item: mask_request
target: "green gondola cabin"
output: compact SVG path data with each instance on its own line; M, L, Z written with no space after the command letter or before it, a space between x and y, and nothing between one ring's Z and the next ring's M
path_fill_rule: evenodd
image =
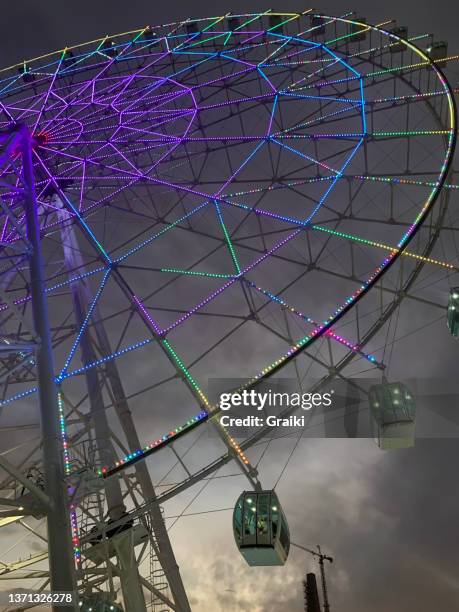
M370 408L376 428L375 437L378 446L383 450L414 447L416 406L412 394L404 384L398 382L375 385L370 388L369 397Z
M236 504L233 515L233 527L234 537L239 550L249 566L280 566L285 564L289 553L290 545L290 536L287 521L275 492L269 491L244 491L240 496Z
M447 314L447 324L449 329L452 336L457 338L459 334L459 287L451 288L449 299Z

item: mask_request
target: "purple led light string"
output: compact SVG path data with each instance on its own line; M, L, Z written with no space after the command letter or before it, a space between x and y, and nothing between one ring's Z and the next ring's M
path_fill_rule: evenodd
M214 104L210 105L204 105L199 107L199 111L211 110L228 106L235 104L240 104L246 102L250 102L272 98L276 96L278 92L266 92L265 94L240 98L231 99L224 102Z
M46 93L37 118L33 127L31 130L31 133L34 134L40 121L44 111L45 107L46 106L53 87L62 64L64 58L64 54L62 54L52 78L47 89Z
M150 149L159 148L164 145L171 144L179 145L185 142L246 142L267 141L267 135L257 135L247 136L241 135L235 136L227 135L202 137L186 136L182 137L178 136L166 136L160 135L156 136L153 132L148 133L144 130L140 130L133 128L128 128L135 132L144 133L155 138L141 140L140 138L137 142L142 143L152 143ZM273 138L279 139L306 140L329 139L361 138L366 135L361 132L323 133L301 134L284 134L280 132L273 134ZM100 144L106 146L106 140L85 140L86 145ZM66 141L53 140L53 144L66 144ZM130 152L140 151L144 151L149 149L143 148L137 149L129 149ZM341 114L352 109L344 109L346 110L334 112L333 115ZM110 158L113 154L108 154L104 156L99 156L99 159ZM124 143L119 140L114 140L109 145ZM173 149L168 149L165 153L172 154ZM107 177L94 177L103 179Z
M76 92L78 96L81 96L81 93L90 86L92 91L90 101L88 102L88 106L94 102L94 85L96 81L100 76L101 72L95 76L87 83L87 87L83 87L83 89ZM150 62L136 73L136 77L137 76L149 68L168 55L169 55L169 51L161 54L158 58ZM56 118L66 111L70 104L70 102L64 101L65 107L56 115L58 116L53 116L53 119L49 120L51 123L56 120ZM79 107L75 112L76 114L82 111ZM103 73L107 66L105 62L102 65L105 67L102 71ZM94 116L100 112L99 111L94 111ZM109 63L109 67L113 63L113 59ZM73 115L70 115L69 119L73 119ZM163 80L162 83L166 81Z
M140 300L136 295L132 294L132 298L147 320L158 336L164 335L161 329L147 310Z

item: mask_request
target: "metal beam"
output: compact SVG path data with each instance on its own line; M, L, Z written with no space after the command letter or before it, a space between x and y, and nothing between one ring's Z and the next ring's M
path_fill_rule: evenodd
M76 587L68 505L65 487L63 462L59 429L59 414L57 390L54 380L54 368L48 312L45 290L44 261L42 254L32 155L32 140L26 126L20 128L23 177L25 188L25 217L27 229L27 237L32 249L29 262L30 272L30 282L34 328L39 340L36 356L39 389L38 393L43 441L43 458L45 481L45 491L53 503L48 512L47 521L51 591L75 591ZM52 610L66 612L63 606L55 605Z
M45 509L51 510L53 504L52 499L29 479L7 460L2 456L0 456L0 467L4 469L9 474L18 481L36 497L43 505Z
M164 571L179 612L190 612L190 608L177 563L167 532L160 506L155 502L156 494L147 466L143 463L136 466L136 474L144 499L151 501L149 512L156 542L156 552L158 560ZM141 445L132 415L115 361L110 361L105 364L107 379L112 391L114 399L114 407L126 437L128 445L131 451L137 450ZM75 269L83 271L84 267L73 223L62 229L62 241L66 263L70 270ZM98 304L94 305L92 326L95 332L100 349L103 354L111 354L112 350L109 339L99 312ZM80 306L87 306L91 301L91 295L84 278L77 287L72 287L72 291L76 291ZM61 220L68 220L65 204L58 194L52 199ZM85 346L86 338L89 334L84 333L81 340L82 344L87 351L93 351L92 346ZM88 361L94 361L96 356L89 356ZM103 405L101 410L106 418ZM119 515L111 518L118 519ZM119 489L119 482L115 484ZM141 582L143 577L139 576Z

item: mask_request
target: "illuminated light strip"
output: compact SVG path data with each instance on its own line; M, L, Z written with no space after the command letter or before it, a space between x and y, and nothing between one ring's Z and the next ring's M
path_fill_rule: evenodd
M219 38L223 38L227 34L223 32L224 33L218 33L211 37L204 39L200 39L195 42L191 44L185 44L187 45L180 47L182 48L184 52L182 53L177 53L174 49L174 53L188 55L187 50L194 47L198 45L203 45L208 42L210 42ZM195 34L200 35L200 31Z
M393 72L398 72L407 69L412 69L431 66L433 64L450 61L455 61L459 60L459 55L454 55L437 61L433 60L425 60L427 61L396 67L390 68L365 74L365 78L377 76ZM401 41L408 46L406 41Z
M102 255L106 262L110 264L113 263L111 259L91 229L77 209L66 195L60 188L54 176L50 174L49 170L35 150L32 152L34 152L41 166L51 181L54 187L62 198L66 203L85 230L92 242L96 245L97 249Z
M178 225L178 224L187 219L209 204L210 202L206 201L188 213L184 215L155 234L149 238L140 243L115 260L115 263L119 263L136 252L143 248L158 238Z
M304 13L296 14L292 13L293 16L268 29L267 32L271 32L276 29L279 28L285 24L286 24L293 20L297 19L306 14L310 12L311 12L312 9L307 9L309 10L302 12ZM270 13L270 15L277 16L283 16L286 14L278 13Z
M224 274L204 272L171 268L161 268L160 271L165 273L169 273L194 276L214 278L220 278L224 279L227 278L233 278L235 274Z
M361 101L359 100L352 105L343 109L317 117L307 122L296 125L273 134L277 138L288 138L291 131L304 128L313 124L322 122L323 119L328 119L354 110L362 105ZM321 137L317 133L312 135L306 135L314 138ZM357 134L361 137L365 134ZM338 137L341 135L338 134L334 137ZM288 97L297 97L289 95Z
M254 18L247 20L235 28L233 32L236 32L254 21L263 17L264 16L268 15L271 11L269 8L268 10L262 13L245 15L245 16L249 16Z
M109 361L116 359L121 356L155 342L155 338L147 338L117 351L109 355L105 356L87 364L84 366L69 372L65 373L62 379L63 380L77 376L84 373L88 370L103 364ZM39 389L35 388L27 393L29 394L35 392ZM14 401L11 397L7 402ZM18 397L14 398L18 400Z
M73 283L74 282L79 281L87 277L107 269L105 266L103 266L93 270L59 283L45 289L45 293L49 293L55 290L63 287ZM14 305L20 305L25 303L31 300L31 296L29 295L14 301ZM0 304L0 312L8 309L10 307L6 303Z
M307 160L316 165L318 165L335 174L334 178L341 175L339 171L318 160L307 155L302 152L295 149L283 143L278 141L277 138L271 137L271 141L277 144L295 154Z
M410 179L401 178L395 177L381 177L373 176L357 175L349 177L354 179L375 182L382 182L392 184L403 184L427 187L438 187L439 183L434 181L418 181ZM449 189L459 189L459 184L444 183L442 188Z
M282 183L277 185L270 185L266 187L255 188L250 190L235 192L228 193L225 197L235 197L243 195L247 195L267 191L282 189L314 183L321 182L334 179L334 176L327 176L323 177L317 177L294 181L286 183ZM235 205L232 202L231 205Z
M414 136L437 135L449 135L451 132L451 130L421 130L417 131L405 131L383 132L374 132L369 135L376 138L381 137L393 137L408 136L406 137Z
M296 91L307 89L311 89L319 87L324 87L357 80L360 78L373 78L377 76L382 76L386 74L425 67L432 67L432 64L435 65L435 61L426 60L426 61L413 64L405 65L386 69L364 74L360 77L352 76L347 77L330 81L323 81L310 85L298 87ZM438 62L451 61L459 60L459 55L457 55L438 60ZM403 40L402 42L409 47L408 41Z
M225 197L230 198L258 193L266 191L271 191L283 189L314 183L334 180L335 176L331 175L329 176L319 177L301 180L258 188L250 190L229 193ZM427 187L438 187L438 181L418 181L409 179L394 177L383 177L364 175L351 175L343 174L343 178L375 182L383 182L389 184L402 184ZM261 214L270 214L279 219L297 224L301 224L300 220L268 212L262 209L258 209L242 204L233 202L229 202L222 199L221 202L236 207L240 207ZM444 183L442 188L451 189L459 189L459 184Z
M376 51L381 51L395 46L400 43L398 41L376 47L365 49L349 55L348 58L362 57L362 56L373 53ZM407 41L411 42L431 37L429 34L422 34L412 37L408 37ZM383 27L381 26L389 25L394 22L391 20L379 23L374 26L370 27L380 29Z
M312 341L326 333L329 328L333 325L337 318L343 316L355 301L365 294L374 281L393 259L396 253L391 253L364 283L350 296L345 301L342 305L337 308L323 324L316 328L309 334L301 339L289 348L288 352L267 366L257 374L248 380L246 384L242 386L240 390L246 389L256 385L258 381L272 374L278 370L308 346Z
M287 90L280 90L278 94L284 97L304 100L308 100L327 101L345 104L349 104L357 107L361 105L361 101L357 99L343 97L323 96L314 95L308 94L299 94L293 93ZM252 99L259 98L258 96ZM319 117L320 120L323 117ZM285 133L288 130L284 130Z
M206 414L215 411L215 408L211 406L211 405L207 398L198 385L185 365L165 337L161 342L185 376L188 382L197 394L206 407ZM226 428L218 422L216 425L222 432L223 436L230 444L238 455L240 460L246 465L249 465L249 461L237 442L230 436Z
M183 362L167 340L164 337L161 341L162 344L178 366L183 373L189 383L196 392L203 403L207 408L210 408L210 404L207 398L200 388Z
M249 465L249 461L247 457L241 447L236 440L232 437L224 426L218 421L217 425L221 428L228 437L230 444L239 457L239 458L245 466Z
M420 94L412 94L408 95L374 99L367 102L369 104L377 104L381 103L402 101L411 100L421 100L426 98L433 97L441 95L446 95L446 91L442 90L431 92L427 92Z
M267 297L271 300L278 303L282 306L308 323L318 326L318 323L300 311L291 306L281 298L262 288L250 281L244 281L250 286ZM377 363L375 357L362 351L357 344L352 343L336 333L331 329L327 329L326 334L341 344L359 354L372 363ZM378 364L380 368L382 364Z
M58 400L59 418L60 430L63 448L64 464L64 471L66 476L71 475L71 465L68 444L68 437L66 431L64 407L64 404L62 394L59 390L57 396ZM73 504L70 505L70 522L72 537L72 541L75 561L78 567L81 563L81 551L76 511L76 506Z
M357 236L323 227L324 226L313 225L311 229L320 231L339 237L363 244L387 250L391 252L400 252L399 248L394 247ZM452 270L459 271L459 268L449 263L423 256L403 250L400 255L409 257L428 263L440 266Z
M0 403L0 407L2 407L20 399L22 399L31 395L37 392L38 391L38 387L34 387L26 391L21 392L15 395L1 401Z
M328 133L300 134L285 134L276 135L276 139L308 140L327 139L334 139L357 138L361 139L365 137L371 136L371 134L367 134L364 132L346 132L342 133ZM340 114L345 111L339 111Z
M231 279L200 302L173 323L163 330L163 334L167 333L180 325L184 322L196 312L205 306L213 300L225 290L233 284L242 276L257 266L274 253L299 234L301 230L297 229L290 234L285 238L278 242L265 253L241 271L240 275Z
M159 337L162 333L161 329L153 318L145 307L137 296L133 294L132 298L137 305L140 309L143 314L153 328L156 333Z
M64 404L61 392L59 390L58 396L59 422L63 448L64 462L64 469L66 475L70 475L71 471L71 467L70 456L68 446L68 438L66 432L65 420L64 411Z
M104 467L98 470L98 475L103 478L107 478L135 463L146 458L155 451L166 446L170 442L179 438L193 429L198 425L209 419L209 414L202 410L198 415L194 416L184 424L172 430L155 441L138 450L134 451L118 461L111 467Z
M238 275L241 273L241 270L236 253L229 234L221 212L220 207L217 201L214 201L220 223L226 240L227 246L229 251L236 271Z
M360 35L369 31L372 29L372 26L366 25L366 26L362 28L362 29L352 33L344 35L334 39L325 41L323 45L328 45L346 39L353 37L357 35ZM360 25L360 23L354 21L355 25ZM321 15L317 15L318 18Z
M71 362L79 344L82 336L85 332L90 319L91 318L98 300L108 280L111 269L108 269L105 273L98 289L87 311L86 316L83 322L62 369L59 375L58 379L60 379L67 370Z
M240 142L238 141L247 142L266 141L271 139L264 135L259 135L245 136L242 135L238 136L193 137L174 137L168 138L158 137L155 139L149 139L142 141L154 144L149 149L160 148L156 145L169 144L180 144L184 142ZM272 135L271 138L296 139L342 138L349 137L357 137L362 138L366 134L361 132L353 132L333 133L325 134L321 133L303 134L292 134L288 133L288 129L294 129L304 127L300 125L289 128L283 132L279 132ZM323 116L326 118L344 113L354 109L348 108ZM111 178L124 179L133 178L128 176L113 177L107 176L102 177L94 177L98 180L106 180ZM104 141L92 140L84 144L104 144ZM68 141L61 141L53 140L53 144L68 144ZM100 156L99 159L108 158L112 157L112 153L105 156ZM130 149L130 152L134 152L145 149ZM135 180L139 180L144 177L139 176ZM318 121L318 119L314 119L311 123Z

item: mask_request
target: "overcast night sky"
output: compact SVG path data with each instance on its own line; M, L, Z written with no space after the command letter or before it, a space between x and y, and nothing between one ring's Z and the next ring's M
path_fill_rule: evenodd
M336 612L428 612L435 610L453 611L459 609L459 561L458 538L459 494L457 480L459 449L457 440L418 440L414 449L383 454L371 440L333 440L308 439L301 442L277 490L289 519L292 540L307 547L319 544L336 559L332 567L327 567L330 585L331 611ZM302 552L294 549L285 568L249 569L235 550L228 510L213 514L183 518L170 532L193 612L301 612L303 607L301 582L305 571L318 571L318 566ZM9 66L24 59L89 40L154 24L193 17L266 10L267 5L261 2L220 1L170 2L79 0L73 3L59 1L3 0L0 20L0 67ZM370 23L377 23L393 17L400 24L408 24L412 33L433 32L436 39L448 39L450 54L459 53L459 4L447 0L370 3L355 0L351 5L330 1L315 8L335 16L353 9ZM426 330L423 340L426 352L419 352L419 335L407 338L395 359L407 376L457 376L457 345L453 342L443 321ZM225 484L213 483L188 512L231 507L245 483L241 478L228 478ZM280 443L272 448L268 463L262 465L263 482L275 482L290 448ZM278 10L291 11L305 10L304 4L283 0ZM175 515L194 494L190 493L182 505L165 505L165 516ZM433 321L439 314L436 310L432 316L420 314L420 321ZM457 192L450 201L453 209L459 205ZM226 473L236 471L233 465Z

